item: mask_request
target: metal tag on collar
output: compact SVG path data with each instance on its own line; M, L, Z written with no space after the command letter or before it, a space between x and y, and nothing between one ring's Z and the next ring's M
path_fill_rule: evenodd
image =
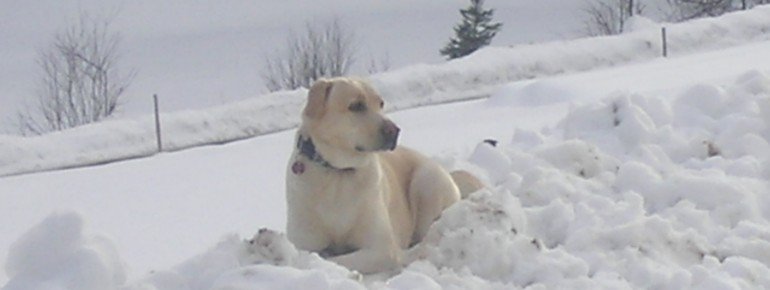
M295 161L292 165L291 169L294 174L296 175L300 175L304 173L306 169L305 165L304 163L299 161Z

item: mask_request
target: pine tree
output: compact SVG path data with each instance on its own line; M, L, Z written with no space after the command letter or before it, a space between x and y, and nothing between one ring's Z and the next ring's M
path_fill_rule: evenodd
M471 6L460 10L462 17L462 22L456 25L454 29L455 35L445 47L440 50L440 53L450 59L458 58L469 54L484 46L489 45L492 39L501 28L502 23L491 23L494 9L483 10L483 0L471 0Z

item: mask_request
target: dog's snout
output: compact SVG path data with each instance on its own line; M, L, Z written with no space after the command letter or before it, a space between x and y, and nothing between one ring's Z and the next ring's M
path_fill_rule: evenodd
M396 136L400 133L400 128L396 126L393 122L388 120L384 122L383 127L383 131L385 135L390 136Z
M397 142L398 136L400 132L400 128L391 121L387 120L383 122L382 129L383 143L382 145L383 149L390 150L395 149Z

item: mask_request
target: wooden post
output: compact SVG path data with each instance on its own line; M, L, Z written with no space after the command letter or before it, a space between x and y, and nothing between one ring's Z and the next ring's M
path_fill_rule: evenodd
M667 57L667 42L666 31L666 27L662 27L661 29L662 41L662 53L663 57Z
M153 97L154 101L155 123L157 145L157 147L158 153L163 151L162 147L161 134L160 124L159 111L158 99L157 94L154 94Z

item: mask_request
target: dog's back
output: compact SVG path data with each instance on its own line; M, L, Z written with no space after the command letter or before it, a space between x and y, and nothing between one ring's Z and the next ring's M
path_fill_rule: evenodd
M458 170L450 173L452 179L455 183L460 191L461 196L463 199L472 193L476 192L484 187L483 183L476 177L470 173L464 170Z

